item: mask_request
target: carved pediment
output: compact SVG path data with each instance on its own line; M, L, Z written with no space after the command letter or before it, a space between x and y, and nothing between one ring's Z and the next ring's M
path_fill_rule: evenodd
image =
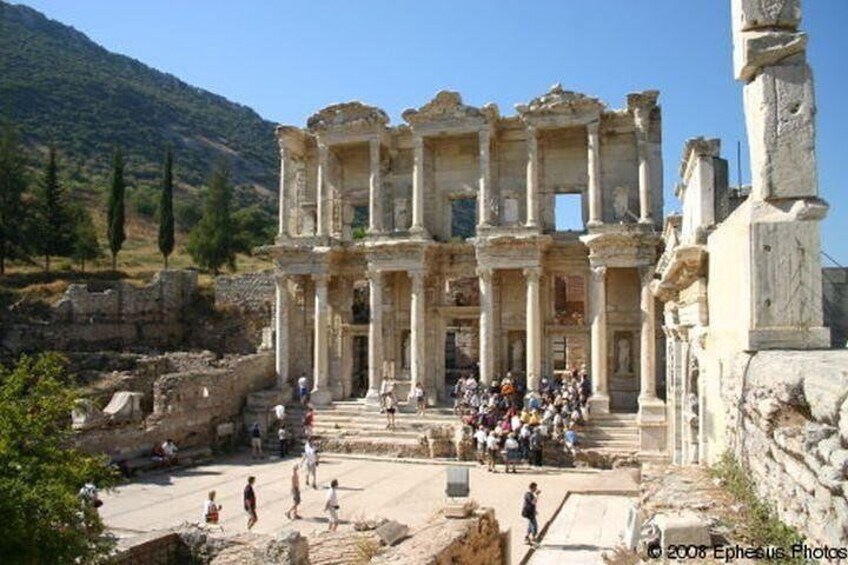
M457 92L444 90L437 93L434 98L419 109L407 109L401 115L412 127L434 123L472 120L493 122L498 118L499 112L496 104L488 104L482 108L465 105L462 100L461 95Z
M518 104L514 107L521 117L530 116L543 116L560 115L569 116L587 114L598 114L604 110L606 105L598 99L576 92L564 90L560 84L555 84L548 92L539 97L535 98L526 104Z
M307 121L307 128L313 132L323 132L336 130L349 131L358 131L378 130L386 126L389 122L389 117L384 111L376 107L367 105L357 101L353 101L329 106L312 115Z

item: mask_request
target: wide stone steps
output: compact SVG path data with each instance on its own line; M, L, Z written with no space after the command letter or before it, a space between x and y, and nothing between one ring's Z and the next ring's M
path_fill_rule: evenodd
M599 415L592 415L587 425L578 436L578 440L580 449L593 451L600 454L611 456L620 456L637 453L639 449L639 430L635 414L603 414Z

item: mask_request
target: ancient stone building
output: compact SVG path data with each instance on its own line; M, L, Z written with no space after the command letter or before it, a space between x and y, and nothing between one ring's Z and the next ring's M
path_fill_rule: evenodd
M509 372L527 381L529 391L538 389L541 377L587 365L593 378L592 406L595 411L637 411L645 425L660 425L649 449L662 448L664 403L657 399L656 357L658 328L650 284L654 274L662 215L661 121L656 90L628 95L626 109L613 110L597 99L556 86L540 97L516 106L517 116L502 116L493 103L480 108L464 104L458 93L443 91L422 107L403 112L404 125L392 126L383 110L356 102L330 106L310 117L306 128L278 127L281 161L279 233L273 250L277 271L276 321L278 372L282 380L310 374L315 402L364 396L374 401L383 378L405 385L421 382L431 398L444 400L457 376L476 371L485 384ZM570 200L580 218L579 224L558 232L555 203Z

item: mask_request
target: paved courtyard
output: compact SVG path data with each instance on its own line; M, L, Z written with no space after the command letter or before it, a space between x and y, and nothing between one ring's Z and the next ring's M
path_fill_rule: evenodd
M319 491L303 488L302 519L292 523L283 514L290 504L289 481L292 465L298 460L273 458L252 462L247 454L240 454L209 465L144 476L105 495L101 513L108 527L118 536L124 537L201 520L203 503L209 490L216 489L219 502L223 504L222 523L225 533L232 534L246 531L246 518L242 508L242 490L248 475L255 475L259 521L253 531L260 533L272 533L283 527L294 527L306 535L313 531L326 529L326 521L322 510L325 494L324 487L333 477L339 480L341 529L352 529L351 523L361 517L384 517L408 524L413 530L439 509L444 499L446 464L421 461L401 462L344 456L326 456L318 468ZM527 522L520 517L522 496L530 481L538 482L542 493L539 504L540 525L548 522L561 505L568 492L597 492L633 493L638 488L631 471L563 471L551 469L532 471L525 469L516 474L487 473L484 467L471 466L470 478L471 496L482 505L494 508L502 530L511 530L511 563L518 563L528 549L522 542ZM623 517L619 526L609 522L605 532L624 526ZM603 547L600 537L594 545Z

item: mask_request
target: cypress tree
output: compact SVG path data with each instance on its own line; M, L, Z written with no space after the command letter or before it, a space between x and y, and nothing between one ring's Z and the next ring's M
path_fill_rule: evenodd
M25 172L24 157L19 147L16 134L10 125L5 124L0 132L0 274L4 274L6 261L15 254L23 243L23 213L22 197L27 185Z
M210 270L217 276L221 267L226 264L230 270L234 271L236 267L236 253L239 245L236 235L230 209L232 195L229 183L229 171L225 165L220 164L212 175L208 192L204 203L203 216L189 235L187 249L195 263L202 268Z
M58 176L58 167L55 147L51 146L48 153L48 157L43 178L36 196L36 225L34 246L37 251L45 256L45 271L50 272L50 260L51 256L72 254L74 239L74 226Z
M123 174L124 168L122 153L120 147L114 152L112 180L110 187L107 216L107 236L112 257L112 271L116 270L117 254L126 238L124 225L125 221L125 208L124 204L125 186Z
M75 233L73 250L72 254L74 259L80 262L82 272L85 272L85 264L87 260L92 260L102 256L102 252L93 223L89 214L86 209L80 206L73 211L75 227Z
M159 222L158 241L159 249L164 258L164 268L168 269L168 257L173 252L174 246L174 227L172 173L172 167L173 161L172 148L169 146L166 153L164 175L159 208L160 217Z

